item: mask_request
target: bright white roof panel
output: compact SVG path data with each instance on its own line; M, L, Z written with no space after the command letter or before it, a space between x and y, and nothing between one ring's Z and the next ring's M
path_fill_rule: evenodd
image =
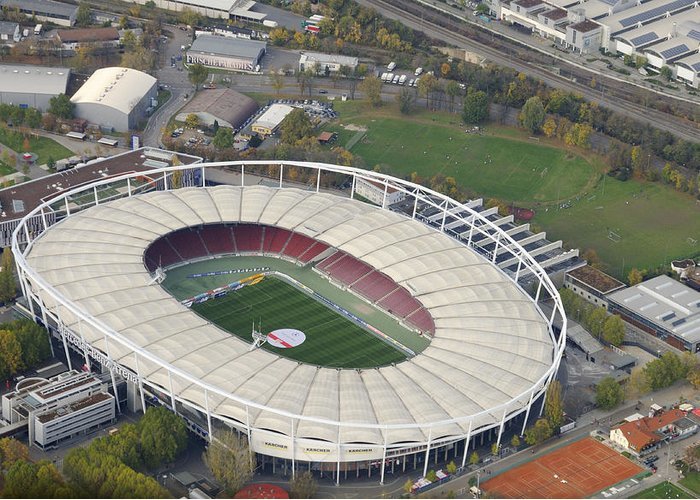
M157 80L149 74L134 69L118 67L98 68L73 96L70 101L76 104L100 104L114 108L126 114L130 113L133 109L155 84Z

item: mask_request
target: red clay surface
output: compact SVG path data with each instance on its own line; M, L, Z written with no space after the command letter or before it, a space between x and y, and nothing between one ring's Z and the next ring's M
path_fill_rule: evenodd
M493 497L500 498L587 498L595 493L618 483L643 471L639 466L592 438L586 438L501 474L481 484L481 488Z
M234 496L235 499L289 499L289 495L287 491L280 487L269 484L258 483L256 484L252 484L245 487Z

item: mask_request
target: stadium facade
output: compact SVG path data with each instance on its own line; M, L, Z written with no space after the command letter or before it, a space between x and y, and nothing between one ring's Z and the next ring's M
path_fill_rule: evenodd
M366 471L383 481L387 471L415 466L426 473L432 461L452 457L463 466L478 437L487 436L500 443L507 428L517 422L521 433L557 371L565 345L566 319L557 291L536 260L503 230L467 206L421 186L375 172L318 163L257 161L174 166L99 180L62 193L29 213L13 233L13 248L22 289L35 320L47 325L67 351L70 344L84 355L86 363L128 380L131 404L144 410L147 404L165 405L185 418L190 427L208 439L220 428L232 427L247 437L260 462L290 472L312 468L328 471L339 482L343 473ZM417 332L431 336L430 346L405 362L365 370L328 368L299 363L250 345L199 317L157 285L160 269L223 254L259 254L265 252L305 265L324 265L330 279L377 307L388 311ZM396 190L406 194L401 204L372 206L354 198L358 178L385 186L385 193ZM223 167L234 173L237 185L207 186L208 170ZM170 257L157 265L148 262L148 252L165 237ZM351 184L350 193L325 189L327 181L345 177ZM518 261L514 270L500 270L494 263L504 252ZM252 173L279 171L279 182L261 181ZM281 247L265 237L267 227L287 238ZM352 288L372 272L378 278L374 287ZM545 314L537 303L547 296L553 300L553 313ZM535 277L532 297L519 283L524 276ZM311 181L295 185L284 176L297 179L301 172ZM228 229L232 244L218 237ZM252 244L250 233L261 235ZM182 236L190 228L191 240ZM431 217L420 215L429 208Z

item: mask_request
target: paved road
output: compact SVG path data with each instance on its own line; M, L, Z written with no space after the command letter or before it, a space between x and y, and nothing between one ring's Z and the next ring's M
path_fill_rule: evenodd
M170 119L186 102L184 98L186 93L190 98L193 93L193 87L188 79L187 72L182 65L182 61L178 61L175 68L171 67L170 61L172 56L182 55L181 46L191 42L190 34L170 25L166 28L171 32L167 42L161 50L161 57L162 67L157 72L156 76L160 85L166 86L171 93L169 101L159 108L150 118L142 136L144 145L158 147L163 147L160 138L165 127Z
M395 19L416 30L421 31L434 38L443 40L455 46L481 54L499 65L510 67L532 77L539 78L549 86L577 92L590 101L600 103L611 110L655 127L672 133L678 137L695 142L700 141L700 125L654 110L618 99L614 100L607 98L598 91L584 85L569 80L553 73L550 69L545 68L513 58L509 55L505 55L498 50L436 25L431 24L423 19L386 3L381 0L357 0L362 5L373 8L390 19Z

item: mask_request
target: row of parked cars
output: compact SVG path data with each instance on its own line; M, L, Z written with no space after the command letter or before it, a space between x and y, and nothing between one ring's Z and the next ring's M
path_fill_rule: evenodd
M417 86L420 78L410 79L407 75L403 74L402 75L391 73L384 73L380 76L383 82L388 83L400 85Z

